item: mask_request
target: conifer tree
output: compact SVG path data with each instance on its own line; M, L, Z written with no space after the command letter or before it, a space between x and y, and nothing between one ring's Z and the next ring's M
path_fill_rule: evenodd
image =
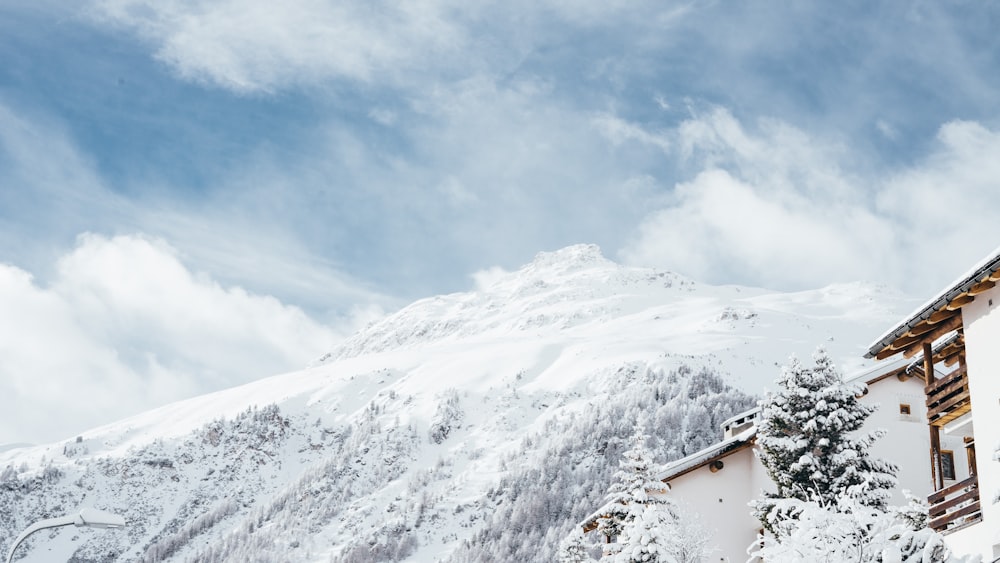
M760 459L777 490L754 503L754 513L768 531L777 535L782 527L774 524L783 519L794 518L793 514L781 514L780 499L795 499L835 510L843 496L851 496L862 506L884 511L892 488L896 485L895 466L869 456L869 447L883 434L877 431L852 438L851 433L858 431L875 408L858 402L857 396L863 388L844 384L842 377L822 347L814 354L815 367L805 368L794 356L777 381L778 391L767 395L761 404L762 409L757 438Z
M609 490L609 514L598 525L606 530L616 530L618 541L607 550L604 559L617 563L664 562L676 562L674 553L678 539L676 524L677 515L672 502L666 496L666 485L656 478L657 467L653 464L651 452L643 445L644 437L640 434L635 437L633 447L626 452Z
M593 559L588 552L586 544L582 532L579 527L575 527L573 532L563 540L560 546L558 563L583 563Z

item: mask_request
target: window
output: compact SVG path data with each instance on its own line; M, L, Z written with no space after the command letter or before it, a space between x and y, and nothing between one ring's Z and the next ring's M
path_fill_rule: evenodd
M941 456L942 478L950 480L956 480L955 472L954 455L952 451L942 450L941 452Z
M911 408L909 404L904 403L900 403L899 407L899 411L901 415L910 415L911 413Z

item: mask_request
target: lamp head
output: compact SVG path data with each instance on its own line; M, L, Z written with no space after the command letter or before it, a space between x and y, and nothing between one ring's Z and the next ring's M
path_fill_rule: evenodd
M73 524L79 527L83 526L102 529L111 528L121 528L125 526L125 522L124 518L118 515L92 508L84 508L75 516Z

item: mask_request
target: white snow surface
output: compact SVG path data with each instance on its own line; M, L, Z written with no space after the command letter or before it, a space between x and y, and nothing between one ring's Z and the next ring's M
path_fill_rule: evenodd
M152 542L214 510L223 524L198 532L167 559L181 562L222 541L253 514L287 497L310 508L309 514L336 514L332 519L308 522L308 538L287 545L288 560L328 561L357 535L391 525L394 513L422 514L423 507L435 507L407 561L441 561L482 526L483 497L511 467L508 457L524 451L524 436L545 430L547 420L572 414L585 417L593 404L628 382L614 375L625 365L667 371L682 364L719 370L730 383L757 394L771 384L791 353L807 358L818 345L825 346L845 373L864 367L865 344L913 306L913 301L880 286L863 283L841 284L810 291L782 293L755 288L704 285L670 272L619 266L603 257L597 247L582 245L538 255L533 262L476 291L423 299L366 328L308 368L169 405L50 444L0 451L0 471L23 482L55 474L44 501L25 493L11 493L8 520L0 520L0 549L36 515L75 510L80 505L127 512L131 533L69 529L32 540L23 561L67 560L87 540L127 533L129 549L118 560L139 560ZM358 453L343 506L320 506L322 475L335 470L327 455L337 449ZM245 413L243 426L224 427L250 408L275 404L286 423L279 439L265 432L268 425Z

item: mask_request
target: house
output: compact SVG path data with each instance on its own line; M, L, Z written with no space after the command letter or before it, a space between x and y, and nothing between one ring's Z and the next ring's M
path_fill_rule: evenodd
M751 409L722 423L723 440L710 447L667 465L658 477L668 484L671 497L685 514L695 514L710 538L709 545L716 548L709 561L747 561L747 548L756 540L761 527L759 521L751 515L750 502L760 497L761 490L773 490L773 484L754 451L759 409ZM931 484L927 477L930 466L926 451L929 446L923 397L924 386L910 359L897 359L851 375L846 381L866 384L859 401L880 406L865 423L864 431L879 428L887 430L887 436L873 445L873 455L896 464L899 468L900 489L909 489L914 495L925 496L931 492ZM958 482L966 479L969 473L962 456L963 438L948 436L942 443L959 452L952 477ZM582 523L585 531L596 529L596 520L606 512L602 507ZM903 504L905 499L900 491L895 491L894 503Z
M909 372L924 381L923 399L927 410L927 479L930 484L930 526L944 534L950 548L958 554L979 554L988 562L1000 556L1000 465L997 461L997 450L1000 444L1000 379L994 371L1000 363L1000 314L995 310L1000 303L1000 253L998 249L876 340L865 355L878 359L910 359ZM955 474L960 467L967 468L965 473Z

